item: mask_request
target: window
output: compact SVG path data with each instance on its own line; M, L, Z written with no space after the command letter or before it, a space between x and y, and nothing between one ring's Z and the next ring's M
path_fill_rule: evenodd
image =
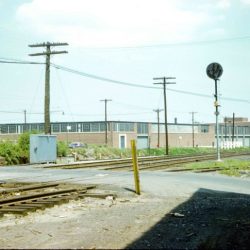
M201 128L201 133L208 133L209 131L209 126L207 125L201 125L200 130Z
M60 132L60 124L52 124L52 132Z
M245 131L248 136L250 133L250 127L246 127L246 131Z
M82 126L82 131L85 132L90 132L90 123L83 123Z
M70 128L69 132L77 132L77 126L76 125L78 124L74 123L71 123L68 125Z
M100 128L99 130L99 125L101 124L97 123L91 123L91 132L99 132Z
M1 133L5 133L3 134L8 133L8 125L2 125L1 128Z
M147 134L148 132L148 124L146 123L137 123L137 133L140 134Z
M106 128L105 123L100 123L100 131L106 131ZM108 130L108 127L107 128Z
M17 126L15 125L9 125L9 133L17 133Z
M39 124L39 130L40 132L44 132L44 124Z
M61 132L68 132L67 128L68 126L68 124L64 123L62 124L61 125Z
M79 123L77 125L77 130L78 132L82 132L82 125L83 124Z
M244 133L244 127L237 127L237 131L238 129L237 134L243 135Z
M3 134L7 134L8 132L8 125L2 125L1 128L1 133Z
M123 122L125 123L120 122L122 123L113 123L113 131L126 132L133 132L134 130L134 123L129 123Z
M38 125L36 124L31 124L31 131L37 131L38 129Z
M119 123L118 126L118 130L121 131L126 131L126 124L124 123Z
M30 126L26 124L24 124L23 127L23 132L28 132L30 128Z
M118 131L117 126L118 128L118 123L113 123L113 131Z

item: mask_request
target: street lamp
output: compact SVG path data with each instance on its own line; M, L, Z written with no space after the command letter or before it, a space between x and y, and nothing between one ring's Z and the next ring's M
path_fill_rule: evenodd
M220 161L220 150L219 131L219 125L218 121L219 117L219 106L220 106L218 102L217 83L217 82L222 74L223 72L222 66L220 64L216 63L212 63L207 66L206 72L209 78L213 79L215 82L215 95L214 93L215 100L214 104L215 108L216 124L216 140L217 156L217 160Z

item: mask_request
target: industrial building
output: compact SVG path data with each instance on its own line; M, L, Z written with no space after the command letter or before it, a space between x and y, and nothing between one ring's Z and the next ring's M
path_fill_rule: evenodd
M107 145L112 147L121 148L130 148L130 139L137 139L137 148L153 148L165 146L165 124L161 123L159 125L159 146L158 143L158 124L149 122L115 121L107 121ZM175 122L177 123L168 123L168 141L170 147L192 147L193 145L197 147L214 147L216 138L215 131L215 124L183 124ZM59 141L65 141L69 143L73 141L82 142L88 144L105 144L106 140L106 124L102 121L94 121L92 122L57 122L51 123L51 134L56 135ZM233 124L232 118L225 118L224 122L219 125L221 143L222 147L232 147L234 142L234 146L245 146L250 147L250 123L247 118L235 118L234 123ZM17 124L0 124L0 140L10 140L15 141L18 137L21 134L28 131L39 131L42 133L44 130L44 123L21 123Z

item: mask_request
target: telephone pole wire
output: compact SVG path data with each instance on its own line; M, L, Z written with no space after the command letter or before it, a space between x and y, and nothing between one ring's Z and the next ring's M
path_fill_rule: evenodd
M193 148L195 144L194 141L194 114L198 113L196 112L189 112L192 116L192 144Z
M167 117L167 109L166 92L166 85L169 84L177 84L174 82L168 82L165 80L176 79L175 77L159 77L157 78L153 78L153 80L162 80L162 82L157 82L153 84L161 84L163 85L164 95L164 105L165 121L165 137L166 143L165 141L166 145L166 153L164 154L168 155L169 153L168 138L168 134Z
M106 146L108 142L108 137L107 132L108 132L107 117L107 102L109 101L113 101L110 99L104 99L99 101L104 101L105 103L105 142Z
M163 112L163 109L154 109L156 110L152 110L157 113L157 118L158 132L157 146L159 149L160 145L160 123L159 114L162 110Z
M44 121L45 125L44 130L45 128L45 134L51 134L50 115L50 56L56 54L62 54L69 53L66 51L51 51L51 47L60 46L65 46L69 44L67 43L54 43L46 42L48 43L43 43L30 45L28 46L32 48L41 47L46 47L46 51L39 53L29 54L29 56L46 56L46 61L45 80L45 93L44 112Z

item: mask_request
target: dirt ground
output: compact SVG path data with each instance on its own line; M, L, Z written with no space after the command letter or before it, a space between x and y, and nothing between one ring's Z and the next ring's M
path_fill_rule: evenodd
M31 213L26 216L5 215L0 220L0 249L20 249L28 248L37 249L60 249L64 248L87 249L112 249L131 248L152 249L157 248L186 249L247 249L250 244L250 195L222 192L205 189L201 189L190 195L182 195L168 194L168 196L157 196L146 193L138 196L129 190L113 185L100 185L97 189L106 192L111 192L117 195L116 199L110 196L105 199L87 198Z

